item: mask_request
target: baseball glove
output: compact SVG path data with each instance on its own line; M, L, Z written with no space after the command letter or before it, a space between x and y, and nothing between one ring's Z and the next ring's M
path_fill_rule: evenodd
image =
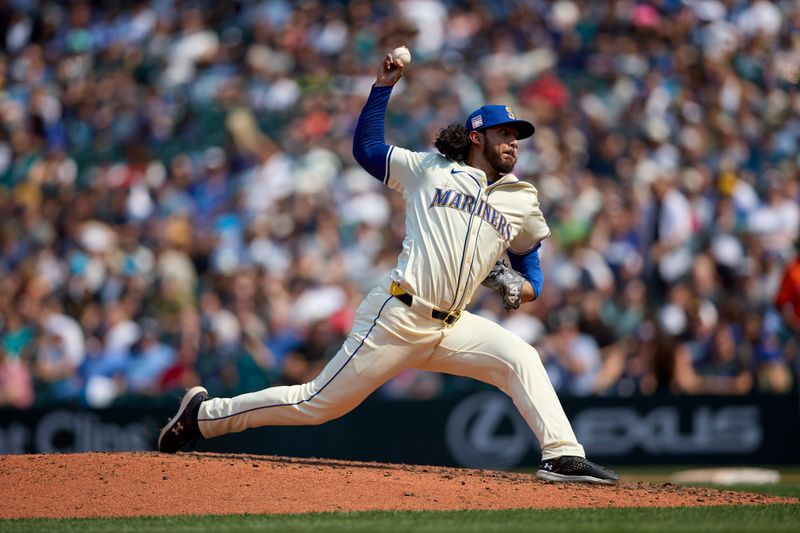
M513 269L506 265L505 261L498 260L487 277L483 280L482 285L487 287L500 293L506 310L516 309L521 305L522 291L522 287L526 281L523 276Z

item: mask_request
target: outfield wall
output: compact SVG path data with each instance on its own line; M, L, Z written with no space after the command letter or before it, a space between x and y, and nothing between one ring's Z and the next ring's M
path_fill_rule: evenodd
M199 451L234 452L492 468L508 468L534 465L538 460L538 445L507 396L490 390L455 398L430 401L392 401L372 398L343 418L321 426L262 428L199 443ZM800 411L795 395L777 396L707 397L678 396L619 398L562 398L563 403L579 438L592 458L611 464L797 464L800 460ZM158 427L174 413L175 402L157 402L145 405L99 410L62 406L24 411L0 410L0 453L39 453L154 449Z

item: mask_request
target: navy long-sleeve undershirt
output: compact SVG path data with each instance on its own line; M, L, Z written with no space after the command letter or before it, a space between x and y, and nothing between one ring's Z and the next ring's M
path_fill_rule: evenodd
M384 136L384 127L386 110L391 93L393 87L379 87L373 86L366 103L360 114L354 135L353 146L353 156L362 167L374 177L386 183L389 175L389 159L392 146L385 144Z

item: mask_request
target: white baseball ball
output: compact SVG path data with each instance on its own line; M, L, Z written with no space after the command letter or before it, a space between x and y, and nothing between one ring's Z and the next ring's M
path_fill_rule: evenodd
M405 46L401 46L396 48L392 52L392 56L394 59L402 61L404 65L408 65L411 61L411 54L409 49Z

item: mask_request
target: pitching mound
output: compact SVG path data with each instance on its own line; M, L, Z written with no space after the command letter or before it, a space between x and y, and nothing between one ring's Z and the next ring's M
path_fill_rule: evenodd
M262 456L188 453L171 456L150 452L135 453L92 453L57 455L0 455L0 518L63 517L98 517L156 515L299 513L319 511L370 510L432 510L591 507L653 507L739 504L798 503L793 499L664 484L623 483L614 487L549 483L536 480L532 475L491 471Z

